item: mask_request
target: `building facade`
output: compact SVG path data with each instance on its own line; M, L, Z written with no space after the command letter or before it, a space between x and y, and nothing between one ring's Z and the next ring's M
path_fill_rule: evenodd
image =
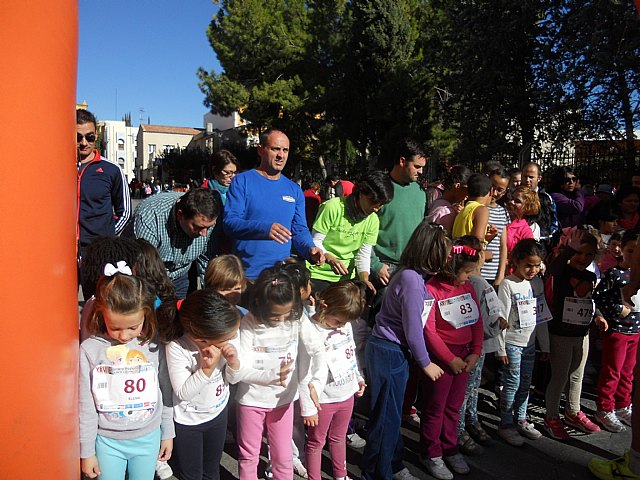
M137 128L126 126L125 121L115 121L108 120L104 121L99 121L99 128L102 132L102 150L101 154L110 161L119 165L125 174L127 181L130 182L136 175L135 169L137 153Z

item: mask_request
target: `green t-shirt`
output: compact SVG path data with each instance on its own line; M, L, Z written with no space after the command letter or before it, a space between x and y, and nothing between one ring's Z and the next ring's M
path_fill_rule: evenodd
M349 271L348 275L342 276L335 274L327 263L317 266L307 263L312 279L324 280L332 282L337 282L343 279L350 279L355 277L355 257L358 251L363 244L375 245L377 239L379 224L379 219L375 213L358 222L352 221L345 216L345 204L347 197L340 197L331 199L322 204L313 226L313 230L326 235L323 244L325 250L343 262Z

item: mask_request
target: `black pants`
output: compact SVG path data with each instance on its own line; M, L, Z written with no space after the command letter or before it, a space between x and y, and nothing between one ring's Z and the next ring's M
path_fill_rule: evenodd
M183 425L176 422L175 427L176 436L173 450L181 480L220 480L220 463L224 447L227 425L228 407L217 417L200 425Z

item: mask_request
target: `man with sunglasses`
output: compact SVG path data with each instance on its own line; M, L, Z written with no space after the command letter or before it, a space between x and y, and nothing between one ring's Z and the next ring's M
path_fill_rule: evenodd
M97 129L95 116L87 110L77 110L76 114L77 132L77 165L78 169L77 188L77 228L76 233L78 245L78 261L82 258L88 246L97 236L114 236L120 233L129 219L131 212L131 206L129 189L124 175L119 166L102 157L95 147ZM94 293L94 287L87 282L82 282L82 274L80 278L83 286L83 295L86 300Z

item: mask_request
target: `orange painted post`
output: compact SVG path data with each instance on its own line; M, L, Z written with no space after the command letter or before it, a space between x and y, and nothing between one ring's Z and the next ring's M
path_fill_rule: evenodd
M77 0L2 0L0 8L0 204L4 207L0 219L0 383L2 390L0 397L0 478L10 480L35 479L79 479L79 460L77 398L78 319L75 253L75 94L77 63Z

